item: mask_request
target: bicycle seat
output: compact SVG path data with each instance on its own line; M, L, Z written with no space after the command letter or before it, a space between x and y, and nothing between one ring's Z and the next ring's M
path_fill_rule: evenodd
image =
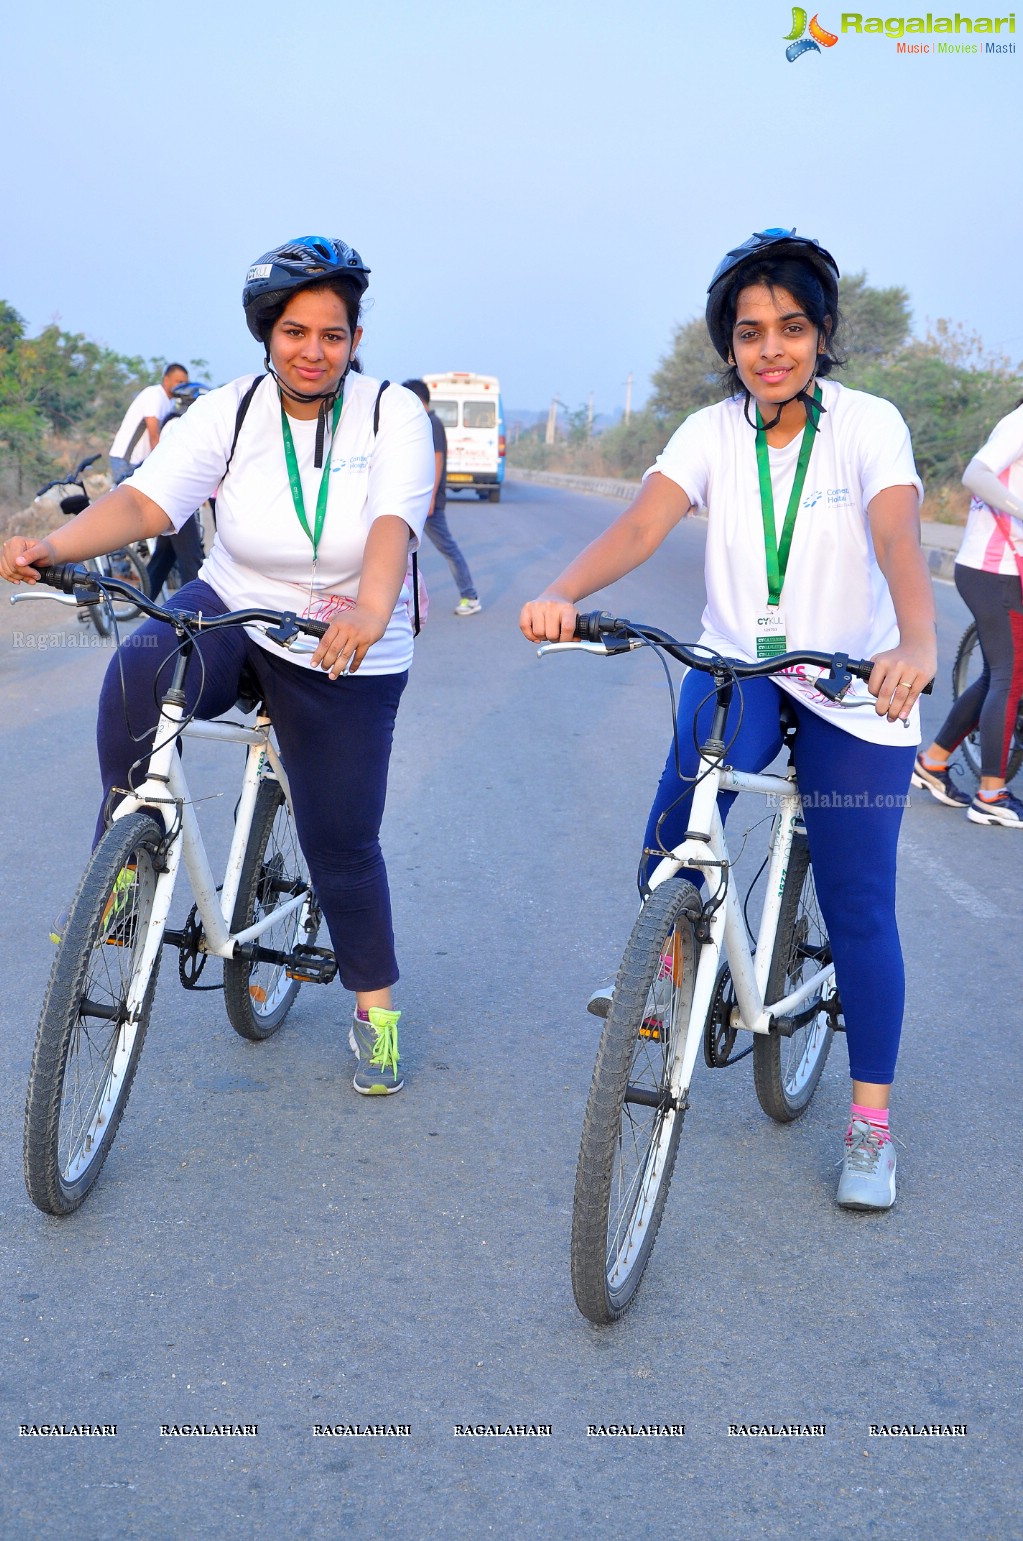
M239 680L235 709L245 714L249 713L258 709L262 702L263 694L261 686L255 673L247 662L243 666Z

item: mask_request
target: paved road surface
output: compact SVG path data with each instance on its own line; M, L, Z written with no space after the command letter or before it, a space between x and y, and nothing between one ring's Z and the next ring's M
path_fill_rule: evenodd
M832 1206L849 1087L839 1041L808 1117L783 1130L759 1113L748 1065L698 1078L665 1224L637 1306L617 1328L597 1332L577 1315L568 1280L568 1236L575 1155L598 1029L582 1008L591 987L612 971L632 920L635 851L669 727L666 691L654 659L537 658L515 631L517 609L621 504L518 484L498 507L456 503L449 514L481 587L483 614L456 621L448 572L430 547L423 561L434 604L401 716L385 835L402 957L403 1048L411 1082L401 1098L368 1104L353 1094L341 989L305 989L285 1030L264 1046L245 1043L228 1028L218 994L184 994L168 954L132 1103L100 1184L79 1214L60 1223L34 1211L21 1184L21 1117L36 1018L51 956L46 929L84 862L97 787L91 742L95 695L108 652L84 646L75 618L33 603L0 613L4 890L0 1049L3 1364L0 1376L0 1532L6 1537L446 1537L978 1537L1020 1536L1019 879L1023 842L915 797L905 823L901 909L911 987L895 1119L900 1145L900 1204L886 1217L848 1216ZM697 630L703 527L690 522L642 575L617 586L614 608L692 634ZM926 711L931 732L948 704L947 668L965 616L954 590L941 586L941 686ZM116 1438L21 1437L20 1424L117 1424ZM870 1424L966 1424L966 1437L873 1437ZM316 1438L321 1424L410 1425L408 1438ZM258 1437L164 1437L160 1425L259 1424ZM827 1424L822 1439L729 1435L729 1425ZM684 1437L588 1436L587 1425L685 1424ZM550 1437L458 1437L454 1425L551 1425ZM210 749L189 756L195 789L214 793L224 775ZM222 847L232 798L207 805L212 842Z

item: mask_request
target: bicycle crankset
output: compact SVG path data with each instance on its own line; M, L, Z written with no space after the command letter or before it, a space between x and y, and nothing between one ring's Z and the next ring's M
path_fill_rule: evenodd
M738 1030L732 1024L733 1011L737 1003L729 967L725 965L720 972L705 1025L703 1046L705 1064L711 1068L722 1068L744 1057L750 1051L746 1048L741 1054L733 1056Z
M193 904L181 932L177 934L176 944L179 950L178 968L180 982L187 989L199 988L198 982L209 956L201 947L204 934L202 926L199 920L197 906ZM209 986L202 989L222 988L219 986Z

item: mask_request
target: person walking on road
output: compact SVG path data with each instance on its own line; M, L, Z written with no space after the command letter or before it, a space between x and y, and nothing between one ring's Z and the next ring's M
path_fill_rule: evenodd
M178 591L173 606L214 615L251 608L291 611L327 624L319 643L280 645L259 628L212 630L197 640L202 666L186 676L187 710L208 719L233 708L243 667L252 669L269 710L288 777L299 838L337 959L340 981L356 998L348 1042L358 1058L353 1085L361 1095L391 1095L404 1085L391 991L398 978L388 881L379 839L395 719L414 651L405 572L429 510L434 483L431 433L418 401L399 387L384 389L357 371L361 302L370 274L358 253L340 240L302 236L266 253L248 270L242 293L246 324L265 352L265 373L245 376L201 397L135 475L41 542L14 536L0 549L0 575L12 581L38 582L33 566L77 561L180 527L203 501L217 492L217 534L197 580ZM98 738L104 794L139 783L156 723L158 698L171 679L167 662L179 644L171 627L151 619L124 639L106 675L100 702Z
M159 442L161 427L173 411L173 390L188 381L188 371L180 363L170 363L165 369L160 383L147 386L134 397L126 412L112 443L108 456L113 480L116 486L131 475Z
M1023 686L1023 401L999 422L967 467L962 482L972 494L968 523L955 565L955 585L975 619L983 660L983 673L955 702L933 742L916 759L912 784L926 789L945 806L966 807L968 820L980 824L1023 829L1023 802L1007 790L1006 773ZM980 728L981 779L979 789L972 799L953 782L949 759L966 737Z
M920 543L919 510L922 493L906 424L891 403L830 381L839 326L837 264L817 241L780 228L758 232L725 256L710 282L706 315L711 340L727 366L728 399L694 413L681 425L647 475L636 501L521 613L521 630L534 643L572 638L579 601L647 561L678 521L702 504L708 512L702 645L745 661L783 651L843 652L875 662L867 687L855 684L841 705L827 701L801 672L744 682L729 716L729 762L751 773L767 767L783 745L778 713L784 696L798 723L793 751L820 906L828 928L844 1015L852 1085L852 1105L836 1202L853 1209L887 1209L895 1200L895 1154L888 1129L888 1106L902 1024L906 980L895 915L896 846L919 734L917 698L937 668L933 597ZM641 886L660 855L683 841L698 759L692 735L680 731L668 754L643 841ZM702 742L715 700L702 675L691 670L681 685L678 721L696 721ZM735 795L721 798L723 816Z
M424 380L418 378L405 380L402 385L418 397L426 410L432 427L435 461L434 496L425 530L427 536L447 561L460 594L460 600L454 611L456 616L469 616L480 612L482 608L467 562L448 525L446 517L446 477L447 447L446 432L437 414L430 409L430 391Z

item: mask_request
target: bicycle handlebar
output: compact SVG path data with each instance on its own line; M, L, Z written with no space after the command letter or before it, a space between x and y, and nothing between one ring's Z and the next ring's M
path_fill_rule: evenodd
M575 636L585 645L602 644L608 654L625 651L645 641L660 647L688 667L737 679L770 676L800 665L829 670L829 679L819 678L814 687L829 699L838 702L846 693L855 677L867 682L874 668L873 661L851 659L844 653L829 654L810 651L788 652L755 662L728 658L709 649L697 651L657 628L615 617L609 613L596 611L576 615ZM920 692L929 694L933 687L933 679Z
M99 454L95 454L81 461L72 473L66 476L58 478L48 483L35 494L36 499L41 498L55 486L65 486L80 485L80 479L86 469L96 461L101 458Z
M329 629L328 623L298 616L291 612L251 609L210 616L200 612L168 609L157 604L127 582L111 577L99 578L83 566L66 563L37 568L40 582L65 594L74 594L80 590L92 593L109 591L126 599L152 618L195 633L230 625L263 624L277 628L266 635L286 646L299 632L318 639L323 637Z

